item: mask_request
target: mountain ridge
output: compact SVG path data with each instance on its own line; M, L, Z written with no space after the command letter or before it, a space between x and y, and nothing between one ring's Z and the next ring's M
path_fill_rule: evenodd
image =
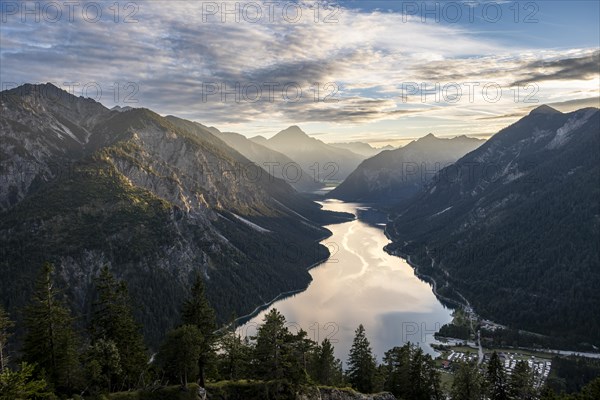
M393 242L388 247L388 251L409 254L421 272L437 279L441 295L457 298L465 296L482 316L515 328L569 339L574 342L600 343L600 320L591 311L600 300L595 289L600 283L600 266L598 242L589 239L600 235L600 211L597 200L600 195L600 167L597 161L597 150L600 144L600 111L593 107L565 114L550 112L532 113L494 135L483 145L440 172L412 201L397 208L386 230ZM572 287L577 287L578 296L573 298Z
M318 181L341 181L351 173L365 157L345 149L338 148L308 135L297 126L293 125L279 132L269 139L257 138L257 137L250 139L262 145L284 154L295 161L299 163L302 169L312 174L311 176L316 176Z
M318 190L322 185L296 162L286 155L255 142L238 133L232 132L223 132L214 127L209 127L201 126L222 140L228 145L250 160L269 174L285 181L300 192L312 192Z
M304 198L283 180L263 174L257 177L242 168L251 162L220 139L191 121L172 121L144 108L112 112L98 103L57 92L65 98L55 103L44 97L32 99L25 89L23 99L18 91L0 92L0 124L3 141L0 150L6 157L2 170L4 180L0 218L0 242L3 253L0 269L7 278L0 283L0 293L10 311L23 307L37 271L45 261L53 262L65 293L81 312L89 306L91 281L103 265L108 265L115 275L127 282L134 301L138 306L137 317L146 328L145 334L151 344L156 345L166 330L176 322L180 304L196 274L203 274L207 283L207 294L222 323L233 314L245 315L266 298L273 298L282 292L304 288L311 279L306 269L327 256L328 250L317 242L330 234L322 225L343 220L351 216L322 211L319 205ZM19 170L31 170L31 177L22 185ZM285 252L291 245L297 250L293 258ZM69 139L69 131L79 140Z
M432 178L435 171L455 161L460 157L478 147L484 141L462 136L451 139L437 138L431 133L398 149L384 151L363 161L340 185L330 192L328 196L347 201L357 201L392 205L408 199L416 193Z

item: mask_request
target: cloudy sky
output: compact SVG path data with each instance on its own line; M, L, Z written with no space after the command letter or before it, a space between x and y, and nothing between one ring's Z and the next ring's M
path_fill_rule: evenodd
M600 52L599 1L472 1L468 2L390 1L272 1L174 1L18 2L1 0L0 77L3 89L24 83L51 82L60 87L95 98L107 105L146 107L164 115L172 114L250 136L259 134L268 137L294 123L309 133L329 142L363 140L375 145L400 144L430 132L441 136L468 135L486 137L519 118L537 104L548 103L564 110L598 104Z

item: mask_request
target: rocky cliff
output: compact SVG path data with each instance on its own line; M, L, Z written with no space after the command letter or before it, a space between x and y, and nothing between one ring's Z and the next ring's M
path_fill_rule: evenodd
M150 343L155 345L167 329L178 322L178 310L193 277L202 273L207 283L208 295L222 322L233 314L243 315L282 292L303 288L311 280L306 268L327 255L327 249L316 242L329 234L321 225L345 217L322 211L318 205L298 195L292 187L262 170L248 169L251 162L208 131L192 131L146 109L109 110L90 99L78 98L49 85L27 85L1 93L0 108L1 161L0 178L0 246L2 250L0 296L9 310L16 311L25 303L36 274L44 261L54 262L66 294L80 313L85 314L93 298L91 281L102 265L109 265L117 276L126 280Z

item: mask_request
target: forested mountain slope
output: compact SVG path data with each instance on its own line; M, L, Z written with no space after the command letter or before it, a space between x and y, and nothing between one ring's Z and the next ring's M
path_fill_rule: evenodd
M481 145L483 140L462 136L450 139L437 138L432 133L410 143L402 148L382 152L364 161L337 187L328 196L344 200L386 204L394 204L409 198L418 192L440 170Z
M301 192L311 192L320 189L323 185L317 180L315 175L303 170L299 163L296 162L286 155L255 142L238 133L232 132L222 132L215 128L209 128L212 133L232 148L254 163L263 170L272 175L285 181L297 190ZM255 175L262 173L249 169ZM166 118L174 119L171 116Z
M283 181L264 174L257 177L242 169L251 162L208 131L191 130L145 109L112 111L89 99L77 98L49 84L27 85L1 93L2 183L0 225L1 270L0 297L10 311L21 308L31 290L33 280L44 261L53 261L68 296L79 312L89 307L91 280L103 265L108 265L117 276L127 281L147 337L154 345L169 327L177 321L179 307L193 277L199 273L204 275L211 304L217 309L220 321L228 320L232 314L243 315L281 292L303 288L311 280L306 268L327 255L326 249L315 242L329 233L320 226L347 216L321 211L318 205L305 199Z
M432 276L438 281L438 290L445 295L458 297L454 290L466 297L479 313L500 323L540 333L565 336L573 340L600 344L600 316L596 310L600 300L600 245L600 112L595 108L582 109L566 115L543 105L514 124L502 130L477 149L441 171L429 185L406 206L398 209L396 215L387 227L387 232L394 242L388 250L409 254L420 267L418 272Z

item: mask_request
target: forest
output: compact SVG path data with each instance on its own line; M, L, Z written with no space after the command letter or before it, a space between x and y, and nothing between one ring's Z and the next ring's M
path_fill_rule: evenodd
M233 322L218 328L213 309L206 298L203 278L198 276L187 299L181 304L181 323L168 332L158 349L151 351L145 344L141 325L136 322L126 284L115 278L108 267L103 268L94 281L95 296L88 326L85 330L78 329L77 319L83 317L73 315L62 291L57 287L53 264L46 263L35 283L35 289L23 312L24 336L18 340L11 335L16 325L6 311L0 307L0 400L41 399L196 399L198 386L206 389L212 399L293 399L315 387L341 388L349 392L374 393L387 392L399 399L450 399L463 400L488 399L495 400L532 399L583 400L600 398L600 379L593 380L578 393L558 394L549 386L536 391L533 383L534 375L526 362L519 362L510 377L506 374L497 354L493 353L486 367L464 362L456 367L452 384L445 385L435 360L418 346L408 343L385 352L381 363L374 356L364 326L358 327L345 365L335 357L333 344L327 338L319 344L309 338L304 330L290 331L284 316L275 309L267 313L255 336L243 337L237 334Z

